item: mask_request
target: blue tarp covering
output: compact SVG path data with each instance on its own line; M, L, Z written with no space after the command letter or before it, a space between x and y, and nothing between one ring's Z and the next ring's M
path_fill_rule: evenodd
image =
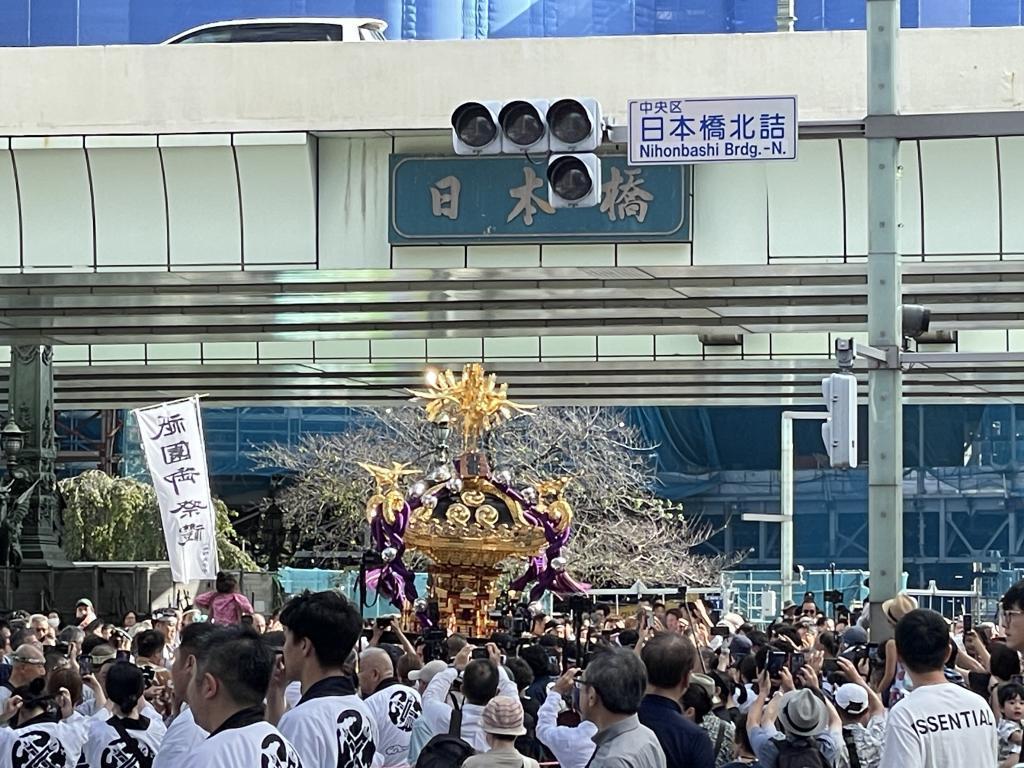
M211 21L272 16L361 16L381 18L389 22L389 37L396 39L428 39L630 35L775 31L776 0L194 0L1 0L0 5L0 46L147 44L159 42L189 28ZM904 27L1001 26L1021 25L1023 0L903 0L902 21ZM796 0L797 29L802 30L863 29L865 24L865 0Z
M358 571L348 571L316 569L280 568L277 574L280 584L285 595L292 595L308 590L312 592L330 589L338 589L348 597L356 601L360 598L357 589ZM371 591L366 598L370 605L362 610L365 618L372 618L382 615L392 615L396 613L395 607L384 598L379 598ZM416 574L416 587L420 595L427 595L427 574Z

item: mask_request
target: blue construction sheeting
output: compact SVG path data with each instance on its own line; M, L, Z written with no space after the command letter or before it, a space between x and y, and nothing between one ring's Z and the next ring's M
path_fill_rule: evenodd
M313 592L327 590L338 590L354 601L358 601L358 571L352 570L347 571L320 569L281 568L276 574L285 596L299 594L306 590ZM366 619L397 614L397 609L385 599L371 592L367 596L368 606L363 607L363 615ZM418 594L427 595L427 573L418 573L415 582Z
M388 36L393 39L429 39L551 37L751 32L775 31L776 0L490 0L230 0L3 0L0 4L0 46L142 44L157 43L191 27L213 21L272 16L352 16L381 18L389 22ZM905 0L901 5L903 27L1012 26L1021 25L1023 0ZM797 30L864 29L865 0L796 0Z
M1016 523L1017 510L1024 510L1024 406L917 405L904 407L904 549L914 585L934 579L947 589L970 577L971 562L992 550L1015 567L1024 566L1023 521ZM763 569L778 562L778 528L740 520L744 513L778 512L780 407L648 407L623 409L655 449L660 494L682 501L688 513L711 524L716 530L708 550L752 551L744 566ZM838 567L863 567L867 559L867 468L844 471L829 469L818 422L797 422L794 433L796 463L795 512L800 519L795 540L796 561L810 568L823 568L835 561ZM343 408L255 407L203 409L209 464L217 488L228 497L243 479L246 494L259 493L259 483L281 472L275 468L255 467L252 450L273 441L294 446L303 434L339 434L367 415ZM147 474L131 419L125 445L125 472L144 478ZM867 447L866 415L862 415L860 445Z

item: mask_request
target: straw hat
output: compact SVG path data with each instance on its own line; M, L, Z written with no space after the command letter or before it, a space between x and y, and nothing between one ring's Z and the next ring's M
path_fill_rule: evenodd
M882 611L890 623L894 625L898 623L900 619L908 613L918 608L917 600L913 597L905 593L901 593L894 597L883 602L882 607Z
M482 730L486 733L495 735L516 736L526 735L527 731L524 725L524 711L520 699L504 696L496 696L485 705L480 721Z

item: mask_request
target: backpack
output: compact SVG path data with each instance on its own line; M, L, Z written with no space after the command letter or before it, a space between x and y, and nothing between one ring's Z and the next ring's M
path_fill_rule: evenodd
M461 708L453 705L448 733L434 736L423 746L416 763L416 768L459 768L467 758L475 754L474 748L461 738L462 713Z
M791 741L788 738L784 740L778 740L774 742L778 752L778 757L776 763L777 768L827 768L826 762L819 750L815 741L808 739L798 739Z

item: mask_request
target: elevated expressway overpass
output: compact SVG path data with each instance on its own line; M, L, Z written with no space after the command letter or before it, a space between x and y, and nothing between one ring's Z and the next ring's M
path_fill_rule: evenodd
M866 328L866 175L863 32L818 34L392 43L370 46L291 44L0 50L0 345L54 344L58 408L121 408L204 391L213 405L401 403L426 366L483 360L527 400L551 403L656 404L813 404L837 336L864 337ZM793 164L705 165L694 171L688 212L693 236L679 243L399 245L388 243L388 157L394 153L451 153L445 128L451 108L464 99L590 94L620 123L628 97L798 93L802 122L800 159ZM1009 354L1024 351L1024 136L1024 73L1020 72L1024 29L905 31L902 68L904 105L909 113L1001 113L999 121L975 118L965 132L951 134L927 121L903 145L905 300L933 308L933 330L956 331L955 343L921 345L920 350L1005 353L982 362L919 364L906 375L905 397L918 403L1024 402L1024 367Z

